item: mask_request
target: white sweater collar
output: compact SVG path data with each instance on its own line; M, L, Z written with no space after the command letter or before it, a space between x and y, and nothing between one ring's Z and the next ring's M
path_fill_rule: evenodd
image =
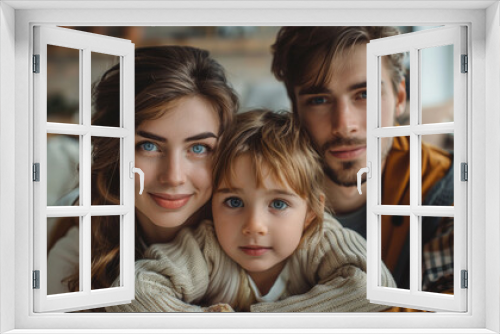
M257 286L251 277L247 273L250 285L258 302L273 302L279 300L280 296L282 295L286 288L289 277L288 260L287 262L269 291L265 296L262 296Z

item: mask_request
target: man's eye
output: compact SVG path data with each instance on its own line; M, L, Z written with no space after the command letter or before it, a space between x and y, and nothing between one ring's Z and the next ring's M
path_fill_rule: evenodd
M235 208L244 207L243 202L242 200L238 198L233 197L225 200L225 204L229 207L231 208Z
M326 97L318 96L317 97L313 97L307 100L307 104L310 105L319 105L327 103L327 99Z
M367 91L365 90L363 91L362 91L357 94L357 98L366 100L367 98Z
M154 151L158 151L158 148L154 143L150 142L145 142L141 144L140 143L140 147L145 151L149 151L150 152Z
M271 202L271 207L278 210L283 210L287 208L288 206L289 205L285 202L281 200L275 200Z
M196 154L203 154L207 152L208 150L207 146L200 144L196 144L191 147L191 151Z

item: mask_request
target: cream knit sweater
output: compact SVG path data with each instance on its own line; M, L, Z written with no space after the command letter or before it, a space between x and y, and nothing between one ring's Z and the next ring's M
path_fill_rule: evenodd
M253 312L364 312L385 310L387 306L372 304L366 299L366 241L358 233L342 227L339 222L326 213L323 230L310 238L287 259L290 274L285 291L277 301L257 303L249 285L247 273L223 252L217 241L212 221L203 221L195 230L188 228L181 230L174 241L167 244L154 244L146 251L145 258L136 262L135 299L129 304L107 307L107 312L200 312L214 310L208 306L219 304L229 304L234 310L249 310ZM383 265L382 286L395 287L395 283L389 271ZM117 280L114 285L120 285Z

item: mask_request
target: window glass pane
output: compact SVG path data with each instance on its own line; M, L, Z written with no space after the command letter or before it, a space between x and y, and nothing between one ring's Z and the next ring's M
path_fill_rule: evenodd
M454 220L450 217L422 217L422 237L423 241L422 268L423 277L421 289L425 291L436 292L440 293L453 294L453 285L454 275L453 271L454 237Z
M409 52L403 52L382 57L381 89L380 90L380 106L381 110L380 117L380 121L381 127L388 127L404 125L409 125L410 121L410 96L409 92L410 84L410 57ZM398 64L403 64L400 68ZM402 79L407 84L403 84Z
M392 274L396 282L398 288L403 289L409 289L409 267L410 263L409 232L409 216L397 216L381 215L381 252L382 260Z
M381 189L382 195L381 205L409 205L410 193L410 137L388 137L379 139L381 144L382 163L385 163L385 167L382 172L382 185ZM389 150L391 150L391 154L389 156Z
M92 265L91 269L92 275L92 290L110 288L115 279L119 277L120 273L120 246L121 224L121 216L92 216L91 219L91 251Z
M81 291L78 278L80 261L79 252L80 241L79 232L79 217L65 217L61 218L47 218L47 232L48 237L47 244L47 253L48 257L47 262L47 295Z
M447 206L453 206L454 202L454 183L452 170L453 156L454 137L453 134L440 134L438 135L425 135L421 136L422 182L422 205Z
M79 62L80 54L80 50L50 45L47 45L47 121L50 122L80 124L79 109L80 97L79 93L80 71L80 66Z
M453 102L454 90L453 59L453 45L448 45L444 46L434 47L420 50L421 72L421 92L420 96L421 100L422 118L421 117L422 124L449 122L454 122Z
M78 187L79 185L79 162L80 140L79 136L52 134L47 134L47 206L70 206L74 204L79 195Z
M95 136L91 138L92 152L92 179L91 190L92 194L91 201L92 205L120 205L121 201L120 194L121 190L120 169L120 151L121 139L117 138L99 137Z
M91 52L91 81L93 84L93 91L94 97L92 105L92 125L120 127L120 69L119 65L121 57L94 52ZM117 65L116 69L107 73L105 81L101 81L103 74L110 70L114 65ZM102 115L100 114L96 114L96 108L106 109L106 113ZM96 85L100 82L102 83L97 90ZM97 95L99 98L95 99ZM97 102L99 105L95 106Z

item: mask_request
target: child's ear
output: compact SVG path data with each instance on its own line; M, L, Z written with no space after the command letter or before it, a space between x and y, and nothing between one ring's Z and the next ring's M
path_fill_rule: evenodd
M323 212L324 211L325 201L325 195L323 194L322 193L319 197L320 202L322 207Z
M304 230L313 222L316 217L317 219L317 215L309 208L307 213L304 228ZM323 194L321 194L319 198L321 205L321 212L325 211L324 210L325 202L325 195Z

